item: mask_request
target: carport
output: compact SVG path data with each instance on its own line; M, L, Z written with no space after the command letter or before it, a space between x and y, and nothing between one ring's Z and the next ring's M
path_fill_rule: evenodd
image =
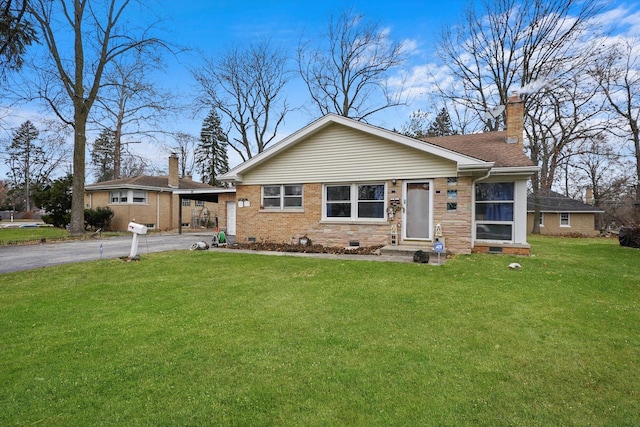
M221 187L212 189L208 188L204 189L177 189L172 192L177 195L178 195L179 199L178 203L179 207L178 219L179 229L178 227L179 234L182 234L182 203L183 199L208 202L214 203L218 203L220 193L221 194L236 193L236 188L223 188Z

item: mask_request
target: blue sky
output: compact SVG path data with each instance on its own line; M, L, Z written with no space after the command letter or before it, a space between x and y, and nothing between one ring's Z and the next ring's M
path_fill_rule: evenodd
M192 98L195 84L188 69L201 65L201 55L214 56L233 44L241 45L252 40L267 38L293 55L301 34L315 35L325 28L331 14L338 14L347 7L378 23L380 27L388 29L391 39L406 42L412 46L408 60L402 70L415 82L420 82L423 72L434 64L435 37L445 25L458 22L469 0L406 0L386 1L374 0L346 2L337 0L319 1L252 1L246 0L177 2L173 0L155 0L155 2L144 2L146 7L152 7L155 15L162 20L163 38L171 43L188 47L193 50L167 62L165 81L167 87L180 96ZM611 11L606 18L609 22L618 24L627 35L640 36L640 4L625 0L611 1ZM377 116L373 123L388 128L400 128L412 110L429 108L425 99L416 94L408 106L387 111L384 116ZM285 125L278 134L278 140L284 137L310 122L314 117L299 110L288 115ZM198 136L205 111L193 118L187 114L175 123L171 123L169 131L179 130ZM152 159L159 167L166 168L166 155L150 144L131 145L132 151ZM290 86L289 97L292 103L301 102L306 98L305 88L299 83ZM33 109L25 109L14 116L14 126L21 124ZM240 160L230 152L232 167ZM0 164L0 180L6 174ZM87 175L87 182L92 182L94 177Z
M283 47L293 56L301 35L314 36L325 29L331 15L349 8L389 30L392 39L396 41L411 40L415 45L410 58L413 64L431 62L435 45L434 38L445 23L454 23L462 12L468 0L426 1L407 0L395 1L361 1L347 2L335 0L320 2L290 1L217 1L199 2L195 5L187 7L178 6L176 2L161 0L161 4L165 5L171 32L167 37L188 47L202 51L206 56L213 56L234 44L240 45L261 38L267 38L275 45ZM183 66L198 65L199 53L193 52L182 56L180 66L171 68L184 80L190 80L190 75ZM306 114L291 113L287 119L284 134L291 133L314 118ZM389 113L389 119L376 124L390 128L401 124L407 119L411 107ZM305 87L291 84L290 96L303 102Z

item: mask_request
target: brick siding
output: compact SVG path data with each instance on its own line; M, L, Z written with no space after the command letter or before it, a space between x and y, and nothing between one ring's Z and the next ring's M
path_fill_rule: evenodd
M381 224L353 222L346 223L342 222L322 221L322 184L303 184L303 211L269 211L261 208L261 185L237 185L236 200L247 199L250 203L249 207L237 207L237 241L246 242L250 238L254 238L258 241L285 243L297 242L300 237L306 236L314 243L332 247L348 246L350 242L357 241L362 246L387 245L391 243L391 232L393 224L402 225L402 210L398 209L392 218ZM434 202L433 223L441 225L447 251L455 253L471 253L471 215L472 209L471 178L461 177L456 186L448 185L446 178L434 179ZM394 186L390 180L387 184L387 206L391 206L391 201L396 198L402 203L402 181L398 180ZM447 190L457 190L457 199L451 200L447 198ZM457 210L447 211L448 202L457 202ZM402 236L402 230L398 227L398 235Z

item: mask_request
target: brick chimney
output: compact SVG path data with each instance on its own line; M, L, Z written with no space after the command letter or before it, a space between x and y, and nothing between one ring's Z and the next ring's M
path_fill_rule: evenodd
M587 187L586 190L585 204L593 205L594 203L594 195L593 190L591 187Z
M169 167L168 186L174 188L179 188L179 175L178 171L179 171L178 157L176 153L172 153L169 159Z
M524 130L524 103L519 94L514 94L509 97L506 109L506 125L507 143L516 143L520 148L524 148L523 140Z

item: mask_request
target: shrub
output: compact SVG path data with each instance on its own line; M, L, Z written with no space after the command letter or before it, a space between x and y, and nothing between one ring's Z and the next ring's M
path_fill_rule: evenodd
M619 242L621 246L625 246L635 248L640 248L640 225L635 227L629 227L621 228L619 234Z
M55 212L50 214L43 214L41 219L44 223L52 225L57 228L65 228L70 222L70 213Z
M84 213L85 223L85 229L90 230L109 230L110 226L114 213L109 207L98 207L95 209L85 209Z

